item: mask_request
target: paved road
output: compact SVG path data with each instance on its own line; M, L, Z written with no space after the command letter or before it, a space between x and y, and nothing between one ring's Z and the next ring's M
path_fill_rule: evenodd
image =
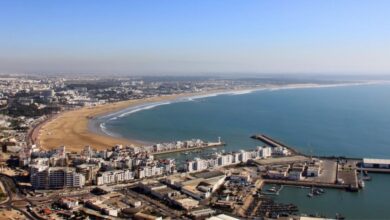
M323 164L322 165L323 169L321 175L318 177L312 178L316 181L319 182L330 183L334 183L336 182L337 166L337 162L333 160L323 160Z
M14 205L14 202L21 201L23 201L29 204L31 204L30 203L20 191L17 184L15 179L11 177L4 174L0 174L0 180L2 183L8 195L9 199L3 206L13 209L17 210L26 216L27 220L28 219L36 220L37 219L26 210L23 208L21 208L16 205Z

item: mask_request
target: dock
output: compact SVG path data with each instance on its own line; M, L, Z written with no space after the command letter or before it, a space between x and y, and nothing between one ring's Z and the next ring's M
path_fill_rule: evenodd
M287 177L278 179L273 179L265 178L264 182L269 184L290 185L313 187L323 187L341 189L345 189L351 191L357 191L359 188L359 181L357 173L358 167L355 165L362 160L341 157L316 157L322 160L321 165L322 175L315 177L306 177L305 179L297 180L288 179ZM306 163L311 161L313 157L301 153L289 146L264 134L257 134L250 137L260 141L271 147L282 147L287 149L291 152L290 156L263 159L251 161L252 163L261 166L270 166L283 164ZM383 168L379 171L385 171Z
M291 147L274 139L263 134L259 134L251 136L252 139L260 140L262 142L270 146L271 147L283 147L289 149L292 154L297 155L303 155L303 154L298 152L298 151Z
M298 211L297 205L289 204L284 204L276 203L270 198L266 196L259 195L259 191L265 183L266 183L264 179L258 179L255 183L255 187L249 192L245 198L242 206L237 206L234 211L234 215L235 214L246 219L248 218L253 219L259 216L266 216L270 213L287 213L292 214ZM279 189L280 191L283 187L283 184Z
M264 180L262 179L257 179L255 183L255 187L248 193L244 200L243 205L236 208L235 213L236 214L242 217L246 217L249 209L250 209L251 204L255 201L255 197L254 196L259 189L261 189L264 184Z
M357 171L361 172L361 171L365 172L374 173L379 173L388 174L390 173L390 169L386 168L363 168L357 167Z
M268 179L264 179L264 183L267 184L287 185L295 186L312 187L332 188L339 189L344 189L348 190L350 187L350 185L346 184L337 184L320 182L306 181L298 181L288 180Z

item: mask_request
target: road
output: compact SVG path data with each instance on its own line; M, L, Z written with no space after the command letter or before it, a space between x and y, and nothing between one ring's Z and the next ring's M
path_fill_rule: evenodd
M15 179L11 177L4 174L0 174L0 180L2 183L8 195L9 199L6 203L2 204L2 207L13 209L17 210L23 214L24 214L27 219L35 220L38 218L36 218L23 207L23 208L17 206L16 203L20 203L22 201L28 203L26 204L31 204L21 192Z

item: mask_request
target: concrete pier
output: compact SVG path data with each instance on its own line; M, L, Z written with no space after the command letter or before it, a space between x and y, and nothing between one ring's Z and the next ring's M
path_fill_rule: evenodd
M299 186L312 187L333 188L338 189L349 189L350 187L350 185L346 184L342 184L326 183L322 182L304 181L300 181L286 180L268 179L264 179L264 183L266 184L270 184L289 185Z
M267 136L263 134L257 134L259 135L255 135L251 136L251 138L259 140L264 143L272 147L284 147L291 151L292 154L299 155L303 155L293 148Z

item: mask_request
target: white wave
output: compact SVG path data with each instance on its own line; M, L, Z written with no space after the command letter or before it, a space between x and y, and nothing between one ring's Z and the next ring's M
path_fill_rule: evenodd
M253 89L251 90L244 90L234 91L229 94L232 95L239 95L248 94L252 93L256 91L263 90L261 89Z
M101 131L105 134L111 136L116 136L114 133L110 132L109 131L106 127L104 121L102 124L101 122L99 126Z
M118 119L118 117L114 117L109 119L110 121Z
M154 103L143 105L142 106L134 107L123 113L118 116L117 117L117 118L121 118L134 113L144 110L146 110L154 108L158 106L167 105L173 103L171 102L161 102L157 103Z
M339 87L352 86L369 85L376 84L380 84L387 83L384 81L368 81L370 82L365 82L347 83L327 84L312 84L290 85L275 87L270 87L265 89L269 91L274 91L292 89L297 89L316 88L326 88Z
M197 99L207 98L209 97L213 97L223 94L222 92L215 92L217 93L212 93L203 95L199 95L188 97L183 98L176 100L180 102L181 101L193 101Z
M368 81L370 82L364 81L366 82L347 83L331 84L300 84L292 85L263 87L261 88L242 90L238 90L219 92L212 93L181 98L172 101L162 102L148 103L139 105L124 109L120 111L116 112L100 117L99 119L108 119L110 121L116 120L135 113L137 112L154 108L158 106L166 105L174 103L196 101L194 100L224 95L242 95L251 93L257 91L265 90L269 91L273 91L291 89L319 88L338 87L345 86L366 85L373 84L384 83L384 81ZM390 81L385 81L388 83Z

